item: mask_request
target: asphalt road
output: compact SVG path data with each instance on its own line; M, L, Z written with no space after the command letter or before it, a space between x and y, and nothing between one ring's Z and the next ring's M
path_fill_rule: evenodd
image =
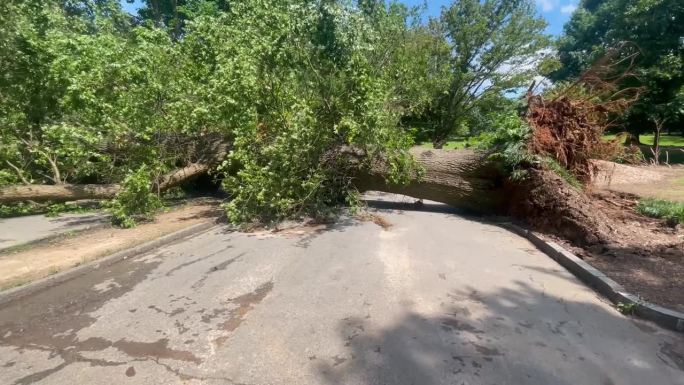
M388 231L371 222L344 221L327 229L307 228L303 234L239 234L220 228L65 283L0 308L0 384L414 384L419 385L460 384L684 385L684 340L681 334L665 331L652 324L626 318L523 239L498 227L439 212L384 211L383 216L393 225Z
M95 212L84 214L62 214L57 217L50 218L43 215L37 215L9 218L0 218L0 250L58 235L85 229L104 224L109 223L109 217L104 214Z

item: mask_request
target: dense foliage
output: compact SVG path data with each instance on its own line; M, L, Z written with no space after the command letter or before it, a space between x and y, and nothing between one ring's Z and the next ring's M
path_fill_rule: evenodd
M226 207L232 221L275 220L304 214L313 215L325 213L326 209L350 198L352 170L349 162L339 156L340 149L346 146L365 152L365 159L356 167L366 167L374 158L387 157L396 167L394 177L410 171L411 165L405 152L411 142L408 137L395 129L400 110L394 107L394 73L377 65L384 55L394 54L383 33L388 28L404 28L404 19L399 19L395 25L385 23L385 9L355 9L349 5L332 2L276 4L265 2L259 6L236 4L225 22L223 50L228 46L236 52L228 58L245 57L244 67L231 75L231 84L243 83L241 105L246 120L234 127L234 147L225 165L226 169L237 169L237 173L227 175L223 186L234 195Z
M438 147L455 134L478 135L515 174L526 160L518 158L531 129L520 119L517 98L533 79L554 69L549 37L544 34L545 22L535 15L534 3L528 0L458 0L443 8L440 17L424 20L420 10L384 0L240 0L147 0L136 16L123 11L119 0L7 0L0 3L0 186L19 184L117 183L123 189L107 207L124 226L160 208L159 187L170 171L208 163L230 197L224 206L231 221L242 223L274 221L289 217L327 215L342 203L355 201L354 176L376 164L387 165L390 183L401 183L420 172L407 150L414 142L428 140ZM653 83L646 98L631 110L629 123L645 111L662 111L674 123L682 96L681 45L681 5L671 0L644 0L628 6L621 0L583 2L560 45L561 68L555 72L556 79L572 79L613 44L633 32L644 49L639 66L644 81ZM645 21L663 14L672 15L661 27Z
M135 17L123 12L118 1L96 0L70 1L10 1L0 4L0 61L4 69L0 84L1 184L32 183L96 183L123 182L124 190L111 207L123 224L127 214L141 214L133 206L151 209L157 206L140 182L147 175L153 182L172 169L204 160L217 141L232 149L222 167L225 188L233 195L226 208L233 221L274 220L290 216L324 213L328 208L353 197L350 178L354 170L340 166L339 149L346 145L363 155L353 167L361 169L380 157L392 165L391 179L398 181L415 166L406 152L411 138L396 126L403 112L417 107L412 94L418 91L418 82L409 89L403 80L415 78L416 59L408 54L403 43L412 35L408 21L412 13L403 6L374 2L352 3L333 1L242 1L228 7L216 1L187 1L170 10L153 1Z

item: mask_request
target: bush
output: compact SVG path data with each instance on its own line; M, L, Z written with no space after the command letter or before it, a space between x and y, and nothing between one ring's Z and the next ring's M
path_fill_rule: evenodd
M152 192L150 184L151 177L149 168L146 166L142 166L137 171L131 172L127 175L122 184L122 189L113 200L105 205L106 209L113 217L113 223L124 228L129 228L134 226L141 220L150 220L156 212L163 207L162 202L158 195Z
M494 123L495 131L483 133L480 137L477 147L488 150L493 151L489 158L499 161L506 172L509 173L512 180L520 180L524 178L526 174L526 167L538 161L537 157L533 156L527 149L527 143L531 134L531 129L517 114L514 110L498 114L491 119Z
M233 94L249 113L235 128L233 146L222 168L226 175L222 186L233 195L224 207L231 222L243 224L276 222L286 218L330 216L341 203L352 201L355 192L352 181L356 174L376 161L387 162L390 173L389 182L403 182L415 166L407 151L412 143L408 135L397 128L400 112L393 107L393 88L390 75L376 69L377 53L374 47L383 42L383 35L375 30L368 16L346 3L326 2L317 7L298 2L267 2L268 6L236 5L235 14L222 25L228 31L223 49L235 45L236 56L226 56L244 65L238 72L231 63L226 63L225 84L232 85L242 81L247 92L227 90L224 94ZM280 41L277 46L255 45L254 41ZM403 28L403 21L397 25Z

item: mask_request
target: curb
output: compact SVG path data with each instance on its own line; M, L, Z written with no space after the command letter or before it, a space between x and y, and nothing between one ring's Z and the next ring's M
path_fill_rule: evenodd
M216 222L212 222L200 223L177 231L158 238L95 260L85 264L67 270L29 283L25 285L10 289L0 292L0 307L10 302L78 277L100 268L109 266L119 261L145 253L174 242L200 233L216 226Z
M633 306L635 315L654 322L665 328L684 333L684 314L676 311L647 302L628 292L619 284L575 255L554 242L547 242L531 231L510 223L502 223L501 226L525 238L535 245L538 249L546 254L586 284L615 304L624 304L628 306Z

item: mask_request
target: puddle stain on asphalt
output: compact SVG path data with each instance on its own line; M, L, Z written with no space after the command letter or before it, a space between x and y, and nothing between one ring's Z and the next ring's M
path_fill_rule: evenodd
M40 381L74 363L80 362L95 366L121 366L129 363L88 357L83 353L102 351L109 348L113 348L136 360L151 360L160 364L158 359L166 359L201 364L200 359L188 351L175 350L168 347L169 339L163 339L153 342L143 342L123 340L113 341L97 337L79 340L77 335L79 331L88 327L95 323L97 319L90 315L110 301L120 297L132 290L135 286L146 279L161 263L162 257L149 260L136 260L124 261L66 282L58 286L44 289L33 295L29 302L19 298L0 309L0 319L7 321L0 323L0 330L6 331L0 338L0 346L15 348L18 352L31 351L41 351L49 353L48 359L59 357L63 362L52 368L32 373L16 380L14 384L19 385L28 384ZM99 292L96 288L97 284L110 279L117 284L106 292ZM166 365L162 365L174 373L179 374ZM71 298L67 303L63 298Z
M214 272L225 270L228 266L242 258L246 253L243 252L238 255L210 268L200 279L191 286L192 289L197 289L203 287L205 282L210 276Z
M273 282L269 281L256 288L254 291L229 300L227 302L238 305L237 307L228 311L229 319L219 325L219 328L229 333L231 333L237 329L245 319L246 315L270 293L273 288ZM231 335L229 334L214 339L214 343L219 347L223 345Z
M213 257L226 251L233 247L229 245L213 253L211 253L203 256L189 261L181 264L169 270L164 276L169 277L177 271L182 269L186 267L203 261Z

